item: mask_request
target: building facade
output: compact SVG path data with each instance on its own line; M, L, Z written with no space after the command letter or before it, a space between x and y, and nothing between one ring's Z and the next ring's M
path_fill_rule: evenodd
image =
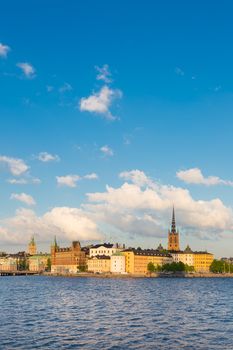
M105 244L100 244L92 246L90 249L90 257L97 256L105 255L106 256L112 256L112 255L121 251L124 249L125 249L125 245L122 245L122 246L117 243L118 244L103 243Z
M88 272L97 273L108 273L110 272L111 260L110 256L103 255L99 255L97 256L93 256L88 259Z
M173 206L172 221L171 228L168 232L168 251L180 251L179 236L179 230L178 232L176 228L175 215L175 211Z
M156 267L161 266L168 263L171 263L173 260L171 255L166 253L162 253L156 250L129 249L122 252L125 256L125 266L126 272L131 274L146 275L148 272L148 265L151 261L155 266Z
M87 262L85 251L82 251L81 247L80 242L76 241L72 242L72 243L71 247L64 248L60 248L57 243L55 238L54 244L51 247L51 271L52 273L63 274L73 274L78 272L80 268L86 266Z
M210 253L206 252L195 252L193 253L194 259L194 268L196 272L205 273L209 272L210 268L210 266L212 263L214 259L214 255Z
M29 270L29 271L38 272L42 272L46 271L49 267L49 259L51 259L51 256L48 254L38 254L36 255L31 256L28 258Z
M111 264L110 271L111 273L124 274L126 273L125 262L125 255L123 253L119 252L120 253L114 253L111 257Z

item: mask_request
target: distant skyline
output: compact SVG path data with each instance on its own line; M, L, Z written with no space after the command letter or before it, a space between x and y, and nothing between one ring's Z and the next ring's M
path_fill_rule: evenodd
M129 246L157 247L160 242L166 247L173 205L176 211L176 222L181 234L180 243L183 249L188 244L195 250L208 250L218 256L233 256L233 173L232 158L233 140L232 136L233 122L233 49L231 44L233 31L232 15L233 5L231 1L214 2L186 1L97 1L22 1L18 2L10 0L1 3L0 40L0 111L1 119L0 156L0 250L12 251L23 250L34 233L40 251L48 248L55 234L62 245L78 239L82 244L107 241L124 243Z

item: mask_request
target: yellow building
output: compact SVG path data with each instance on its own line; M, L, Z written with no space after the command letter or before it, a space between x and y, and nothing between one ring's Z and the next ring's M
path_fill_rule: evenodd
M94 273L108 273L110 272L111 264L111 260L110 256L101 255L103 256L98 255L96 256L90 257L88 260L88 271Z
M51 255L47 254L39 254L31 256L28 259L29 269L30 271L39 272L44 272L47 268L48 270L49 260L51 257Z
M171 263L172 261L172 257L170 254L162 253L156 250L148 249L150 250L134 249L129 249L122 252L125 256L125 264L126 272L131 274L135 274L144 275L148 273L148 263L152 262L155 266L155 267L165 265L163 264Z
M37 252L37 247L35 242L34 235L31 239L31 240L28 245L28 253L31 255L35 255Z
M205 272L203 273L209 272L210 266L214 259L214 255L210 253L206 252L193 252L193 254L194 268L196 272Z

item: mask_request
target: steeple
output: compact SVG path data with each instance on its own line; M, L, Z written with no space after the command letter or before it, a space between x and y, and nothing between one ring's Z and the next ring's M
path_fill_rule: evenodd
M173 205L172 215L172 219L171 228L168 233L168 250L171 251L178 251L180 250L179 241L179 233L176 228L175 214L175 210Z
M37 251L36 243L34 238L34 234L31 238L31 240L28 245L28 253L31 255L35 255Z
M172 218L171 231L172 233L176 233L176 229L175 214L174 206L173 204Z

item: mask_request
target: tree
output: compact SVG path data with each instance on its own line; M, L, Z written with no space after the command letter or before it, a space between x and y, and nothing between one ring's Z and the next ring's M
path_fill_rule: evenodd
M229 271L229 266L224 261L218 260L215 259L210 266L210 271L214 273L222 273L228 271Z
M77 267L78 272L86 272L88 268L88 266L86 265L81 265Z
M149 262L147 266L147 269L150 274L150 277L152 273L155 272L156 269L154 264L151 262Z
M51 270L51 258L49 258L48 257L47 262L46 270L50 272Z

